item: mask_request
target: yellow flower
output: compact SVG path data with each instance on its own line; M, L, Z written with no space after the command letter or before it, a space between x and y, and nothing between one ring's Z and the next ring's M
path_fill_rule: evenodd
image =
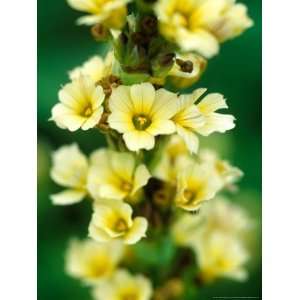
M194 104L199 98L207 89L197 89L191 94L181 95L177 101L177 111L175 115L172 119L176 125L176 129L178 134L183 138L190 152L195 153L198 151L199 143L199 139L197 134L202 126L203 128L204 121L197 106Z
M109 28L118 29L122 28L125 22L125 18L127 13L127 9L126 4L131 0L67 0L68 3L73 9L85 12L89 14L78 19L77 23L80 25L93 25L99 23L104 25Z
M92 57L81 66L77 67L71 71L69 72L69 76L72 81L79 79L81 75L88 76L91 78L94 83L96 83L102 79L110 75L111 75L113 62L114 58L113 51L109 51L106 56L104 60L101 56L97 56L97 55Z
M207 235L200 239L196 251L197 262L200 268L200 279L209 282L219 277L224 277L236 280L242 281L247 278L247 272L243 265L248 261L249 257L248 251L244 248L239 239L230 235L225 234L221 232L215 231L209 235Z
M158 0L155 10L159 20L161 33L167 38L175 42L185 51L196 51L205 57L209 58L215 55L219 52L219 43L235 37L253 25L253 21L247 16L247 9L245 5L241 4L236 4L234 0L205 0L201 1L195 0Z
M177 59L172 68L168 74L170 77L172 83L178 88L186 88L192 85L198 81L200 77L206 69L207 61L201 56L197 54L193 53L185 53L187 54L176 55ZM186 64L189 64L187 68Z
M136 151L143 149L149 150L153 148L155 144L155 136L165 134L172 134L175 130L175 125L170 119L174 114L177 108L176 103L176 95L164 89L155 90L152 84L148 83L142 83L129 86L120 86L113 90L112 94L109 100L109 105L111 112L108 121L110 127L123 134L123 138L129 150Z
M204 97L197 106L204 120L204 124L199 129L199 134L206 136L214 132L220 132L222 133L235 127L234 120L235 120L234 116L225 114L215 113L216 110L228 108L226 101L222 95L217 93L211 93Z
M243 172L239 169L236 167L232 166L229 162L225 160L221 160L217 155L217 153L209 149L201 149L199 153L199 156L200 160L209 164L214 168L220 177L223 182L223 186L225 187L230 185L234 183L238 180L243 176Z
M105 96L101 86L96 87L90 77L82 76L78 79L65 85L59 92L59 97L60 103L56 104L52 109L52 115L51 119L55 122L58 127L72 131L76 131L80 128L83 130L87 130L95 126L99 121L103 112L103 107L100 105L103 103Z
M99 286L94 289L93 295L96 300L150 300L152 293L152 286L150 280L142 275L138 275L132 276L128 271L124 270L118 270L114 275L112 279L105 282L100 283Z
M194 211L198 209L203 203L205 201L212 199L221 188L222 184L220 181L219 177L212 168L211 168L206 164L200 164L193 162L180 171L178 175L177 184L177 192L175 198L175 204L179 207L189 211Z
M94 212L90 223L89 230L89 236L95 240L100 242L104 242L116 239L117 240L122 240L126 244L134 244L144 237L147 229L148 223L146 219L142 217L136 217L132 220L132 208L127 204L119 200L107 200L102 199L102 200L94 204Z
M100 280L106 279L112 275L123 256L124 252L124 246L122 243L115 241L108 243L99 243L92 240L86 240L80 241L76 239L71 241L66 253L66 272L71 276L79 279L88 284L98 284Z
M92 166L89 172L88 181L88 189L95 199L99 198L116 199L122 200L134 197L137 192L144 186L146 185L151 176L145 165L141 164L138 165L133 155L129 153L121 153L105 149L101 149L94 152L91 156L91 162Z
M244 234L253 227L253 223L244 209L241 207L223 197L217 197L208 203L210 205L205 205L202 212L201 217L202 222L204 222L203 229L207 235L214 231L218 231L223 232L232 236L240 236Z
M52 157L53 163L50 174L52 179L58 184L67 188L67 189L59 193L51 195L52 203L59 205L66 205L76 203L80 201L85 197L87 193L86 188L86 183L88 172L88 161L86 157L80 151L76 144L71 144L73 145L64 146L54 152Z

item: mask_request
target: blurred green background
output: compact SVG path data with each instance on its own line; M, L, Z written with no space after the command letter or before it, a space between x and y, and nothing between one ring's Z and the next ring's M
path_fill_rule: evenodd
M50 204L49 195L61 189L49 179L50 152L63 144L77 142L85 153L105 144L100 133L92 131L71 133L60 129L48 120L52 106L57 102L57 92L61 85L67 82L67 71L80 64L96 53L101 53L101 45L94 42L87 27L75 26L75 20L80 14L73 10L62 0L38 0L38 300L69 299L75 300L90 299L88 290L64 273L64 252L70 236L86 236L90 213L89 205L84 202L70 207L55 207ZM220 55L209 61L208 68L198 86L205 87L211 92L221 92L228 100L230 111L237 119L236 128L225 135L215 134L201 141L201 145L207 145L213 147L225 158L230 160L244 171L245 175L240 184L240 192L233 196L234 200L248 209L250 215L257 220L256 232L253 236L253 258L249 265L250 277L244 284L226 280L220 280L197 291L197 296L189 299L205 300L217 296L261 296L261 232L260 228L261 218L261 0L256 0L243 1L249 8L249 13L256 25L238 38L223 44Z

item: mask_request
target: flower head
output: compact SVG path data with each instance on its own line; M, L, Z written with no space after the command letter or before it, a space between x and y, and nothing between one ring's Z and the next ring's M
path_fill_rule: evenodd
M73 8L77 10L85 12L89 14L78 19L77 23L80 25L93 25L99 23L104 25L109 28L116 29L120 29L124 25L125 19L127 13L127 9L126 4L131 0L67 0L69 5Z
M139 241L144 236L147 229L148 224L146 218L140 217L132 218L132 208L127 204L121 201L117 200L104 200L104 199L94 204L94 212L90 223L89 230L89 236L95 240L100 242L104 242L112 240L122 240L126 244L133 244Z
M52 179L58 184L67 188L67 189L59 193L51 195L51 198L54 204L61 205L66 205L76 203L80 201L85 197L87 193L86 188L86 183L88 172L88 161L84 154L82 154L76 144L73 144L62 147L53 153L52 157L53 163L50 174Z
M74 238L70 243L66 253L66 272L71 276L79 279L88 284L98 284L101 280L106 279L112 275L123 256L124 250L124 246L122 243L115 241L108 243L99 243L92 240L85 240L81 241Z
M146 185L151 176L145 165L141 164L137 165L135 158L131 153L121 153L104 149L102 149L94 152L91 156L91 167L88 178L88 189L95 199L99 198L116 199L122 200L125 199L131 200L141 188Z
M195 162L188 165L178 174L177 187L177 192L175 198L175 204L179 207L189 211L194 211L198 209L203 203L205 201L212 199L220 189L221 189L222 185L218 176L210 166L206 164L199 164Z
M142 275L131 275L128 271L124 270L118 270L114 275L111 280L105 281L107 282L102 282L99 286L94 289L93 294L96 300L101 300L150 300L152 293L152 287L151 282L147 278Z
M51 119L55 122L58 127L72 131L76 131L80 128L83 130L87 130L95 126L99 121L103 112L103 107L101 106L105 97L103 90L101 86L95 86L90 77L85 76L81 76L72 82L65 85L59 92L59 97L60 103L56 104L52 109L52 115Z
M203 236L203 238L199 240L198 246L195 248L196 252L197 262L200 268L200 275L201 279L207 282L211 281L219 277L224 277L242 281L247 278L247 271L245 270L243 265L249 260L249 254L238 238L225 234L222 232L214 231L209 235Z
M177 108L176 103L176 95L164 89L155 90L152 84L148 83L143 83L130 86L120 86L113 90L112 94L109 100L109 105L111 112L108 121L110 127L123 134L123 138L129 150L136 151L143 149L149 150L153 148L155 144L155 136L165 134L172 134L175 130L175 124L169 119L174 115Z
M217 173L220 177L223 182L223 186L225 187L233 184L243 176L243 172L238 168L231 165L228 161L220 159L217 154L217 153L209 149L201 149L198 154L199 158L201 161L209 164L215 169Z
M92 57L88 60L81 66L75 68L71 71L69 72L69 76L71 80L75 80L79 79L81 75L88 76L91 78L94 83L98 82L102 79L112 74L112 67L114 58L113 51L109 51L106 56L104 60L101 56L97 56L97 55Z
M222 95L217 93L211 93L206 96L201 100L197 106L204 120L204 124L199 129L199 133L205 136L209 135L214 132L218 132L223 133L228 130L233 129L235 126L234 122L235 118L232 115L216 113L215 111L220 109L224 109L228 108L226 101Z
M235 37L242 33L243 31L252 26L253 22L247 15L247 9L245 5L241 4L236 4L234 0L206 0L202 1L196 0L159 0L156 5L155 10L159 20L161 33L167 38L177 43L184 51L196 51L205 57L209 58L217 54L219 50L219 43Z

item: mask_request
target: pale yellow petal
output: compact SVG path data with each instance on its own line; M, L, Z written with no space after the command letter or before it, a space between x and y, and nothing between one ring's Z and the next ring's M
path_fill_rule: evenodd
M100 228L95 226L93 223L90 223L88 230L89 232L89 237L98 242L107 242L111 240L111 238L104 230Z
M210 93L202 99L200 103L197 105L201 113L201 114L206 115L216 111L216 110L220 109L224 109L228 108L226 101L222 94L216 93Z
M137 151L143 149L149 150L153 148L155 143L155 141L154 136L144 131L140 131L137 130L124 133L123 136L125 143L129 150L133 151Z
M193 32L187 30L183 28L179 28L177 32L177 36L176 40L179 45L186 51L195 51L199 53L207 58L210 58L219 53L219 44L217 40L214 35L205 30L199 28Z
M103 107L99 107L98 109L94 111L92 115L87 119L85 121L81 127L82 130L87 130L92 128L96 126L99 122L101 118L103 111Z
M173 121L169 120L156 120L151 123L151 125L145 130L149 133L154 136L159 135L167 134L171 134L175 132L176 128L176 127Z
M130 91L132 101L134 108L135 113L137 114L141 113L142 114L148 115L149 114L155 98L155 90L152 84L148 83L143 83L139 84L136 84L131 86Z
M56 194L52 194L50 197L54 205L68 205L77 203L83 200L86 195L86 191L82 190L76 190L68 189L70 190L65 190L61 192Z
M199 145L199 139L196 133L181 126L177 126L177 131L178 135L182 137L187 147L191 153L195 153L198 151Z
M117 175L125 181L130 183L132 181L135 165L135 160L132 154L128 153L111 152L111 164L112 168Z
M127 113L125 113L121 111L115 111L109 115L108 120L110 127L116 130L121 133L122 133L134 130L135 128L133 124L131 115Z
M111 184L100 184L98 188L99 196L103 198L106 198L116 200L120 200L124 199L127 195L127 193L116 186Z
M119 85L116 89L113 89L111 96L109 100L109 106L112 113L116 112L124 112L122 113L128 114L132 116L133 112L133 105L131 99L130 92L130 88L131 87Z
M133 188L131 194L133 195L142 187L146 185L148 181L151 177L151 175L145 165L139 165L136 169L135 171L133 184Z
M155 100L152 107L151 111L151 115L153 119L154 120L159 119L157 120L165 119L169 119L176 113L177 109L177 104L176 106L177 100L177 95L164 89L160 89L156 91Z
M142 217L136 217L133 221L132 227L131 227L129 231L124 238L124 242L127 244L134 244L140 240L142 238L146 236L147 226L148 228L148 223L146 219Z
M94 90L91 96L91 99L92 109L95 110L99 108L103 102L105 97L105 95L101 86L97 86Z
M205 124L196 131L202 135L206 136L214 132L218 132L223 133L234 128L235 126L235 122L234 124L235 118L231 115L215 113L213 113L209 116L205 118Z

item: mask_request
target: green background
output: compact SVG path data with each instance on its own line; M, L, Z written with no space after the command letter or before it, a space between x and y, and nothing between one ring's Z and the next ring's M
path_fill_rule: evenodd
M48 121L51 108L57 101L57 92L61 85L68 81L67 71L80 64L96 53L101 53L101 45L94 42L87 27L75 26L75 20L80 14L73 10L62 0L38 0L38 170L38 300L54 300L70 299L75 300L90 299L88 290L64 273L64 250L71 235L85 237L91 209L85 202L70 207L55 207L50 204L49 195L61 189L49 179L50 152L61 145L77 142L85 153L105 144L102 136L93 131L71 133L57 128L54 123ZM261 132L261 1L256 0L243 1L249 8L249 15L254 19L255 25L240 37L222 45L220 55L209 61L208 68L201 80L196 86L207 87L209 92L221 92L227 99L230 111L237 119L235 129L224 135L215 134L201 141L201 145L213 146L223 157L227 158L244 171L245 175L240 184L240 192L233 196L234 200L248 209L249 213L256 221L256 228L252 238L252 260L249 265L250 275L248 282L242 283L226 280L220 280L197 291L196 295L184 299L203 300L210 299L214 296L261 296Z

